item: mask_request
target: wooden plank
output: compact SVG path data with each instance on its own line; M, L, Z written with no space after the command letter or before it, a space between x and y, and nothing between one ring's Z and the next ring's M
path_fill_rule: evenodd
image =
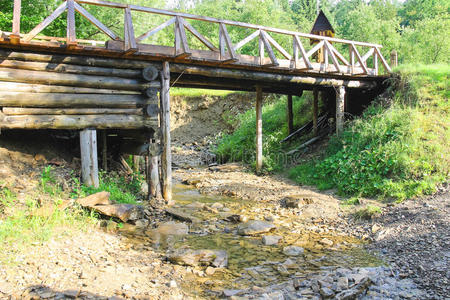
M76 45L76 32L75 15L74 0L67 0L67 44L68 46L72 46Z
M350 68L350 71L352 75L355 71L355 52L353 51L353 47L351 44L349 47L350 66L351 70Z
M369 58L374 54L374 50L372 47L371 50L370 48L366 54L362 56L362 60L365 64L367 67L367 63L366 63L368 59Z
M131 11L129 7L127 7L124 12L124 16L125 32L124 31L125 36L125 40L127 45L125 47L125 51L127 54L136 52L138 50L133 23L132 18Z
M62 129L73 130L90 128L103 129L138 129L153 128L158 125L158 121L156 118L150 119L146 117L134 115L61 115L19 115L9 116L2 114L0 116L0 128L7 129Z
M115 77L97 76L73 74L48 72L34 71L0 68L0 81L28 83L35 84L46 84L68 86L74 86L92 88L110 89L119 90L142 91L152 86L152 83L143 83L139 80Z
M328 47L330 50L330 51L334 53L339 60L343 63L348 66L350 65L348 61L345 58L331 43L327 42L328 43Z
M340 66L338 61L333 51L329 46L329 42L327 41L325 41L324 45L327 50L327 54L329 54L331 56L333 64L337 72L341 72L340 70Z
M318 106L319 94L319 90L316 88L314 88L313 91L313 129L314 135L317 135L318 133Z
M43 30L57 18L66 10L67 6L67 2L64 2L54 10L52 13L31 31L27 34L24 36L23 40L27 42L30 41Z
M318 43L312 48L308 51L304 57L308 58L316 52L321 48L322 48L324 44L324 40L322 40Z
M261 33L260 36L262 41L264 45L265 50L267 50L269 57L272 63L271 66L278 66L279 64L277 59L267 38L267 34L263 31L261 29Z
M87 19L95 26L104 33L114 40L118 40L120 38L106 26L91 14L76 2L74 3L75 7L76 12L77 11Z
M336 131L337 135L339 135L343 132L344 124L344 116L345 96L346 92L344 86L339 86L336 90Z
M373 57L374 73L374 75L378 75L379 68L378 65L378 56L377 52L374 52Z
M234 51L236 51L238 50L251 41L260 35L260 30L257 30L242 40L234 46Z
M0 106L25 107L38 107L71 108L80 107L89 108L87 107L96 108L132 108L143 107L144 105L152 103L153 100L148 100L140 95L113 95L91 94L76 94L54 93L31 93L9 92L0 92Z
M261 66L265 64L265 46L263 40L261 36L262 35L260 29L259 32L260 33L259 40L259 44L258 42L259 48L259 65L261 65Z
M31 84L24 83L2 82L0 80L0 91L5 92L15 92L38 93L52 93L85 94L96 94L115 95L140 95L140 92L132 91L113 90L107 89L83 88L78 87L62 86L49 85Z
M97 139L96 130L85 129L80 132L81 165L82 169L82 180L83 184L97 188L99 187L98 167L97 150Z
M175 23L176 19L175 16L174 18L172 18L160 25L159 25L156 27L143 34L136 39L138 43L148 38L165 28Z
M161 158L162 182L162 191L163 197L167 204L172 204L172 165L171 146L170 123L170 68L168 62L164 62L163 65L162 77L161 102L161 110L162 108L161 117L162 139L163 150Z
M293 116L293 98L291 94L289 94L287 98L287 117L288 129L288 133L290 134L294 131Z
M259 174L261 173L263 164L263 155L262 134L262 106L263 104L262 89L259 85L256 88L256 173Z
M112 114L135 115L143 115L143 109L124 109L102 108L77 108L79 109L71 108L66 109L62 108L31 108L3 107L3 113L6 115L91 115Z
M185 29L183 25L183 21L181 18L177 17L176 21L175 40L175 56L178 57L186 57L191 55L191 53L187 40Z
M291 60L292 58L292 56L280 45L266 32L265 31L265 35L268 41L283 55L286 59Z
M234 47L232 43L226 27L225 24L221 23L218 25L220 26L220 30L222 33L222 37L224 40L227 51L232 61L233 60L238 60L238 59L234 50Z
M199 40L207 47L212 51L218 51L219 49L214 46L208 39L201 34L190 24L185 20L183 19L181 19L184 26Z
M309 69L313 69L313 67L309 59L309 57L306 52L304 47L300 40L299 36L295 35L294 38L295 43L300 51L302 56L302 58L304 62L308 68ZM297 63L296 66L297 68Z
M365 74L367 74L369 73L364 61L363 60L358 51L355 45L353 43L351 46L355 55L356 55L358 62L359 60L360 66L363 70Z
M21 12L21 0L14 0L13 22L12 27L12 34L15 36L20 38L20 30Z
M392 72L392 70L387 62L383 56L379 48L377 47L375 47L375 51L378 55L378 56L380 59L382 63L382 64L387 72L390 73Z

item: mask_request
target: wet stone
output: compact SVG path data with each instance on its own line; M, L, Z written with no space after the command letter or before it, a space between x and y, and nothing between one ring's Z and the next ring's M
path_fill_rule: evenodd
M282 238L281 236L265 235L263 236L262 237L262 243L267 246L270 245L274 245L278 244L278 243Z
M156 229L157 234L158 233L164 235L184 235L188 234L188 229L189 231L188 225L184 223L167 222L162 224Z
M288 246L283 248L283 253L288 256L298 256L303 254L304 253L304 249L302 247L296 246Z
M225 250L202 250L182 249L178 249L173 252L167 255L167 259L171 262L175 264L190 266L211 266L219 268L227 266L228 262L228 256Z
M239 225L237 229L239 235L256 235L261 233L265 233L275 229L275 225L271 223L264 221L256 220L252 220L254 221L249 221L245 223Z

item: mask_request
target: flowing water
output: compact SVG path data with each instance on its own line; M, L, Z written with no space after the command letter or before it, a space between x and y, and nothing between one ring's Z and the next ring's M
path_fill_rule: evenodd
M192 267L192 277L181 285L192 295L210 298L219 296L224 289L243 289L257 286L262 287L281 283L292 278L306 278L309 273L336 267L361 267L378 266L383 263L362 248L363 242L355 238L330 231L323 233L310 230L304 227L298 226L298 222L292 221L293 226L277 225L277 229L267 234L283 236L278 245L266 246L261 243L261 235L255 236L241 236L236 234L236 224L222 220L232 214L245 214L251 219L260 219L259 215L251 213L258 204L247 201L241 201L225 197L202 195L196 190L184 185L179 184L174 187L174 199L177 204L177 209L200 219L201 223L191 225L189 234L184 236L168 236L163 239L158 238L156 242L151 234L131 234L135 243L150 241L161 251L165 252L169 249L188 248L193 249L226 250L228 255L228 267L215 270L214 274L206 275L204 267ZM290 245L302 246L305 250L303 255L292 257L283 254L283 248ZM203 204L209 206L218 202L223 204L227 211L223 212L200 209ZM331 241L333 245L325 245L323 239ZM283 224L289 224L290 220L284 220ZM130 228L124 229L130 234Z

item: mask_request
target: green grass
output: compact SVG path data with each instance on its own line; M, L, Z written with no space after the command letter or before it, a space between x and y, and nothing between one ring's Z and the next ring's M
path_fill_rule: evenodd
M98 192L105 191L110 192L110 200L119 203L136 204L140 199L141 194L140 193L142 181L141 176L134 174L130 176L121 176L118 174L112 172L108 174L102 173L99 174L99 186L98 188L82 185L76 177L72 179L75 183L75 187L71 195L72 198L86 197L87 196Z
M382 211L380 207L373 205L368 205L368 206L362 209L357 210L353 215L356 219L363 220L369 220L373 218L375 216L381 214Z
M351 123L340 137L333 137L324 157L318 158L314 161L300 165L290 170L290 177L300 184L315 185L322 189L337 188L340 194L352 196L370 196L382 199L393 198L399 200L433 193L438 185L448 179L450 162L449 147L450 142L449 119L449 83L450 65L434 65L432 66L403 66L398 69L393 84L393 92L389 105L378 103L372 105L362 116Z
M263 131L263 158L265 169L269 171L281 170L283 163L283 154L285 149L282 148L280 141L287 136L286 113L286 105L287 97L283 97L274 99L266 99L266 103L263 107L262 111ZM219 160L223 162L232 161L242 161L250 164L254 164L256 122L255 109L252 109L226 121L232 124L239 124L237 129L233 133L224 135L219 139L215 152L218 156ZM293 110L297 112L295 115L294 125L298 127L309 121L310 115L310 105L305 105L311 102L308 96L300 97L293 97Z
M210 96L217 96L224 97L231 94L236 93L235 91L221 90L204 89L182 88L171 88L170 92L172 97L173 96L195 97L199 97L207 95Z

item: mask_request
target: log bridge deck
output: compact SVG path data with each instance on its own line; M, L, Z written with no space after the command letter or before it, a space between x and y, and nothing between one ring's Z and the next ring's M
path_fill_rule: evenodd
M30 32L22 33L20 29L21 0L14 0L12 32L0 31L0 129L63 129L80 130L83 181L88 184L98 185L97 169L96 130L109 130L103 133L103 147L106 148L107 133L113 131L124 136L123 147L149 156L149 167L147 171L151 196L156 196L160 189L165 200L171 201L170 102L170 87L180 87L256 91L257 134L256 165L259 171L262 166L262 128L261 113L263 93L289 94L290 112L287 116L292 116L292 95L301 95L304 90L314 90L314 119L317 126L317 100L319 92L333 91L336 96L336 129L341 131L347 91L365 92L378 89L391 69L381 52L381 45L339 39L274 28L159 9L98 0L66 0ZM105 25L90 12L92 6L111 8L124 15L124 24L121 32L116 32ZM75 14L80 14L106 35L108 41L77 40ZM167 21L136 36L133 18L135 13L164 16ZM39 35L43 30L65 12L67 17L67 37L51 37ZM151 37L173 30L173 47L146 43ZM194 27L193 22L208 22L218 33L201 33ZM231 27L249 34L242 40L232 40L228 31ZM320 50L324 59L320 63L313 60ZM251 42L257 43L251 52L258 55L248 55ZM282 41L290 40L289 46L282 46ZM380 63L386 74L380 74Z

